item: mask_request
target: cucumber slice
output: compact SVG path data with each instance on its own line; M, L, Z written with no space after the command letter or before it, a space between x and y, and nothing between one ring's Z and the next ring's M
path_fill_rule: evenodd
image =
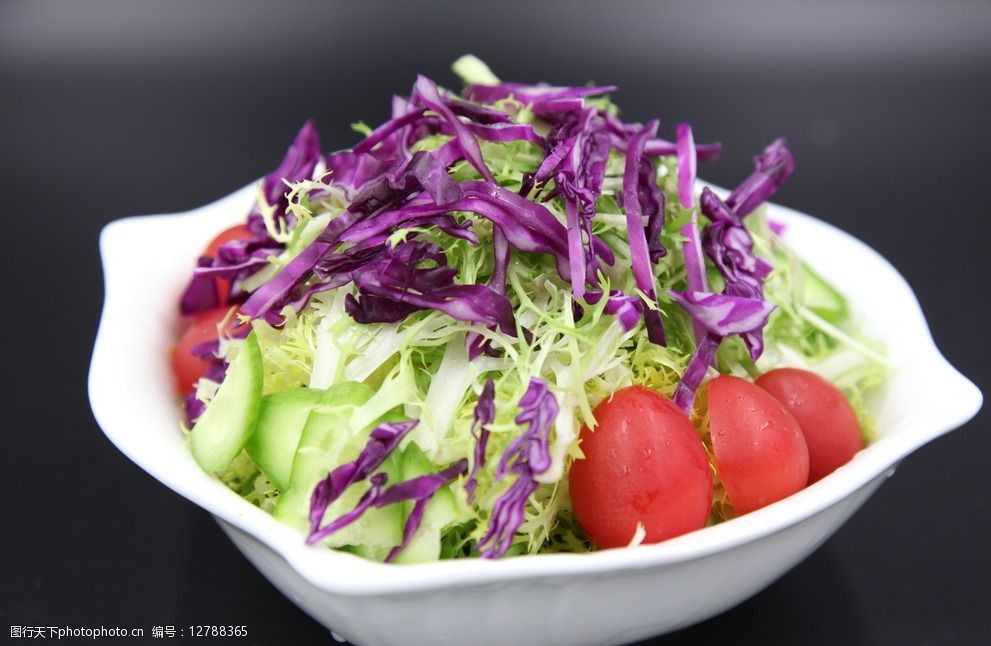
M449 486L445 485L436 491L426 506L421 523L408 544L393 560L397 563L413 563L430 562L438 560L441 548L441 532L460 517L456 499ZM415 442L410 442L404 451L401 459L403 480L437 472L437 468L426 456ZM405 503L405 517L412 508L413 503Z
M226 376L214 397L191 431L190 440L192 454L199 465L208 472L218 472L227 469L246 444L257 420L261 404L263 376L261 351L256 337L253 331L243 342L236 356L228 368Z
M273 513L276 518L303 531L308 531L310 500L314 486L339 465L355 459L368 440L368 433L378 422L357 429L352 423L353 413L373 397L375 391L361 383L344 382L330 387L310 413L301 433L293 462L287 490L281 494ZM404 511L400 504L384 508L368 510L358 521L327 538L324 543L332 547L359 545L369 547L391 547L401 542ZM366 489L366 485L357 485L350 488L327 509L326 518L330 520L352 510ZM401 473L397 456L391 456L381 467L388 475L388 483L397 482Z
M285 491L289 486L295 454L308 416L324 395L324 390L306 388L294 388L263 397L257 423L254 431L245 447L250 457L280 491Z

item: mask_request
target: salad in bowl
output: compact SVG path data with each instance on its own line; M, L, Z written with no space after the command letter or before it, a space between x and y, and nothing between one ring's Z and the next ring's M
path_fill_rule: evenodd
M393 97L391 118L376 127L355 124L360 140L347 150L325 154L312 121L303 126L279 167L262 180L245 219L208 242L178 303L185 322L170 358L193 457L203 470L299 533L299 541L392 563L600 550L663 541L736 518L781 500L841 468L874 437L869 402L890 372L884 349L857 330L846 298L783 241L784 223L766 214L765 203L792 174L796 163L784 139L774 140L754 158L754 171L729 192L698 182L696 168L719 157L719 143L697 143L690 124L677 124L670 140L660 137L658 121L626 123L611 99L612 86L562 87L502 82L472 56L454 64L465 88L457 94L420 75L408 97Z

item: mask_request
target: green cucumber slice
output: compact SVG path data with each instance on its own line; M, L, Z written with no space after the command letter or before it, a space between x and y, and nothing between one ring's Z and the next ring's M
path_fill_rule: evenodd
M354 382L343 382L330 387L310 413L301 433L292 466L288 487L280 496L273 513L276 518L303 531L308 531L310 498L315 485L337 466L355 458L367 442L369 432L379 421L356 428L352 422L353 414L373 397L374 391L366 385ZM390 548L401 541L404 516L402 505L392 505L386 508L369 510L358 521L327 538L324 543L332 547L352 545L369 547ZM357 485L348 489L327 511L326 520L333 519L353 509L366 489L366 485ZM388 473L388 483L398 482L401 471L397 456L391 456L380 469Z
M263 376L261 351L256 337L253 331L242 343L237 355L229 365L226 376L214 397L191 431L190 438L191 451L198 464L209 473L226 470L244 447L254 428L261 406Z
M245 448L254 462L280 491L285 491L289 487L294 459L301 435L310 413L324 395L324 390L305 388L293 388L263 397L256 427Z
M436 491L426 506L421 523L408 544L393 560L397 563L413 563L430 562L438 560L441 548L441 532L459 518L459 510L456 499L449 486L445 485ZM426 456L415 442L410 442L404 451L401 460L403 480L437 472L437 468ZM413 503L406 503L397 507L403 506L406 517L412 508Z

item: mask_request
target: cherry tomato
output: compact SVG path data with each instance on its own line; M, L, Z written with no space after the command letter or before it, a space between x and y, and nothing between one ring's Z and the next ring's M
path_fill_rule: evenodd
M747 381L728 375L720 375L708 383L709 422L715 462L730 503L739 514L744 514L781 499L804 488L808 481L809 469L809 452L799 424L783 405L766 391Z
M203 255L213 258L218 252L219 247L229 242L237 240L247 240L254 236L253 232L245 225L237 225L224 230L220 233L212 240L204 251ZM222 278L215 279L220 304L226 304L230 289L230 281Z
M192 354L191 350L200 344L214 340L218 338L217 326L228 314L230 308L222 307L209 310L196 314L191 323L182 334L172 354L171 361L173 375L176 388L180 394L188 393L208 368L211 362L200 358ZM237 323L236 318L232 315L231 320L228 324L228 329L232 329Z
M800 369L784 368L770 371L756 380L756 384L767 391L782 403L794 417L800 426L808 446L809 456L809 483L817 481L849 461L855 453L864 447L863 435L855 413L841 391L828 381L814 373Z
M621 389L595 408L596 428L582 428L580 446L585 456L572 465L569 476L570 492L577 521L599 548L626 546L633 537L639 521L646 531L644 542L653 543L704 527L709 516L712 498L712 474L704 447L694 426L672 402L660 394L646 388L634 386Z

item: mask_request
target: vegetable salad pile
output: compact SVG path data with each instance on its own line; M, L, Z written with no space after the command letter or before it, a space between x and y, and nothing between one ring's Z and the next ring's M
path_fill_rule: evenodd
M463 57L453 67L466 84L458 95L419 75L408 98L392 97L392 118L375 128L355 125L362 139L348 150L325 154L312 121L304 125L279 167L263 179L245 223L220 233L202 255L179 305L190 321L173 354L173 372L184 399L193 456L243 497L306 533L307 541L390 562L594 549L663 540L755 509L796 491L848 461L872 432L864 397L883 380L883 356L851 332L846 300L790 251L760 207L794 171L794 160L783 138L772 142L755 159L755 170L725 197L696 183L696 164L717 159L721 145L696 143L689 124L677 124L672 142L659 137L659 123L626 124L609 97L615 87L564 87L502 83L475 57Z

